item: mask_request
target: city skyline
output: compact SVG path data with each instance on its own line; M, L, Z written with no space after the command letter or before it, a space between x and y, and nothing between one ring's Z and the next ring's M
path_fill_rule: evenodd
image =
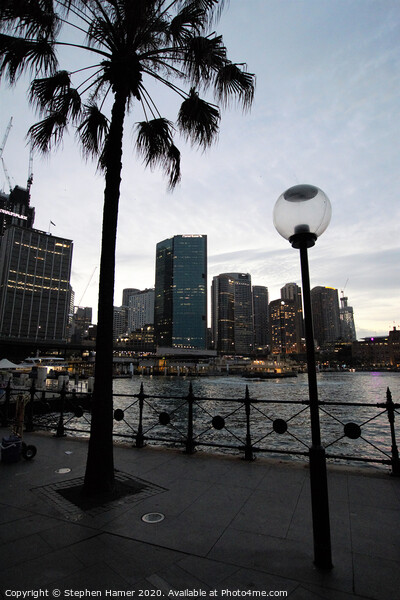
M233 108L223 113L219 143L203 154L181 143L183 176L181 186L172 194L166 193L166 183L159 171L147 172L131 148L130 129L141 117L134 106L125 137L114 305L119 304L123 288L134 287L142 289L154 287L155 243L177 234L208 234L208 280L223 272L251 273L253 284L268 287L271 300L279 298L279 289L288 281L301 285L298 253L273 229L272 212L277 197L292 184L309 183L322 187L332 202L333 221L309 253L311 286L331 286L344 291L354 309L357 338L386 334L399 320L399 263L398 226L400 211L394 190L398 188L400 145L397 133L399 122L400 43L397 33L400 22L400 4L394 1L332 3L324 0L276 1L252 0L250 6L237 0L231 0L215 30L222 33L232 59L246 59L249 71L257 74L255 105L247 115ZM98 263L102 214L103 180L92 164L83 162L72 131L60 150L46 159L35 157L31 204L37 210L34 227L75 241L71 283L77 304L93 307L96 319L98 272L90 279ZM0 90L0 140L12 115L14 123L3 155L13 183L24 186L28 178L29 152L24 135L37 117L26 103L27 80L22 80L13 92L2 83ZM168 96L159 106L167 118L175 113ZM78 58L71 54L61 64L61 68L75 68ZM8 191L5 176L0 172L0 187Z

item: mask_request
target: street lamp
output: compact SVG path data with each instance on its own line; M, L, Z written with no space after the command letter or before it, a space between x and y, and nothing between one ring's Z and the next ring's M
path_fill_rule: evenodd
M273 215L275 227L280 234L291 243L293 247L300 250L307 357L307 362L312 443L309 453L312 514L314 545L314 562L317 567L327 569L332 569L329 509L325 450L321 444L319 410L311 303L308 258L308 248L313 247L317 239L325 230L330 222L331 214L331 204L324 192L319 187L304 184L292 187L285 191L278 199L275 205Z

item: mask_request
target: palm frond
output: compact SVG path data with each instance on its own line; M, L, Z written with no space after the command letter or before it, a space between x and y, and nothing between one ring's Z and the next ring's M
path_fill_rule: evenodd
M229 2L229 0L178 0L178 4L183 7L192 6L197 9L202 11L205 15L204 24L211 25L211 23L218 21L225 6L225 4Z
M220 70L226 63L226 49L222 41L222 36L216 36L212 38L199 36L190 38L185 45L184 58L184 67L185 71L192 82L197 85L201 82L206 85L212 78L216 71Z
M0 78L5 74L8 78L10 84L14 84L21 75L25 69L29 67L32 72L38 73L42 72L46 73L55 70L57 64L57 60L54 51L53 44L42 38L35 41L18 38L4 34L0 34Z
M137 132L138 130L136 145L138 151L143 157L146 166L154 167L168 151L172 143L172 130L173 126L171 122L164 118L158 118L148 121L144 121L137 123Z
M218 108L205 101L200 98L194 88L192 88L188 97L181 105L178 117L178 126L182 133L191 141L205 148L211 145L218 133L219 129L220 114Z
M45 155L60 143L67 124L65 117L65 115L55 112L46 117L46 118L30 127L28 131L28 137L30 138L33 148L38 150Z
M48 110L55 98L67 92L71 84L70 75L66 70L61 70L46 78L35 79L31 84L30 90L29 101L35 103L41 112L43 110Z
M183 7L181 11L170 21L168 33L170 35L172 42L180 46L184 45L185 43L193 33L200 34L204 24L204 14L202 10L192 4Z
M85 106L84 109L83 120L77 129L77 134L82 145L84 157L88 157L90 156L95 157L101 155L104 148L104 142L107 136L109 128L109 121L94 103Z
M18 34L22 37L28 38L43 37L49 40L53 40L59 31L60 21L54 9L52 0L21 0L1 0L0 5L0 29L4 31L11 31Z
M114 40L119 38L114 35L113 27L108 21L101 17L97 17L92 20L89 26L87 32L87 37L88 45L91 47L98 45L102 47L108 47L111 52L115 48Z
M163 163L164 171L169 177L169 189L173 190L180 181L181 180L180 159L180 152L178 148L172 143L167 154L164 159Z
M172 135L173 126L171 122L164 118L157 118L152 120L137 123L137 130L138 132L136 146L139 153L143 156L146 167L154 168L155 166L159 165L163 168L169 179L169 186L172 190L180 180L180 153L177 147L173 144Z
M60 71L47 78L33 80L30 89L30 101L37 105L40 114L45 115L50 115L55 114L59 115L59 120L70 121L77 121L81 114L81 97L77 90L70 86L70 76L68 72L64 71Z
M223 106L226 106L232 98L235 98L238 102L242 104L243 109L249 109L253 101L255 88L255 75L240 69L238 65L232 63L228 63L219 70L215 80L215 90L216 96Z

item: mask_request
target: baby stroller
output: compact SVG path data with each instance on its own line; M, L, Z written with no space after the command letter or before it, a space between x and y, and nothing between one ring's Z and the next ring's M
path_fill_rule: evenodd
M23 440L23 435L25 408L30 399L29 395L25 395L20 394L17 398L16 402L14 423L11 430L11 434L7 437L2 438L1 449L1 458L2 462L10 463L19 461L21 456L27 460L31 460L37 454L37 448L33 445L26 444Z

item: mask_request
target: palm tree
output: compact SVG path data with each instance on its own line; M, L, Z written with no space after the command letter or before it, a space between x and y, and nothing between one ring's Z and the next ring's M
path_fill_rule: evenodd
M23 73L31 73L30 100L42 119L30 128L29 137L37 150L45 154L58 145L69 124L75 127L85 155L96 158L105 178L98 312L95 377L92 411L92 421L84 488L88 495L112 490L114 485L112 373L113 343L113 305L116 237L122 163L123 124L135 105L140 108L143 120L136 123L136 146L147 167L161 166L168 177L169 188L174 188L180 179L180 153L173 140L176 131L196 145L205 148L211 145L218 133L220 117L219 106L200 97L200 93L213 93L215 102L224 108L234 99L245 109L250 108L254 93L254 75L247 72L245 65L230 62L221 36L211 30L223 7L225 0L0 0L0 75L13 85ZM154 80L182 99L175 125L161 115L148 87ZM59 70L56 52L66 47L81 50L85 63L78 71ZM111 105L110 115L106 115L107 104Z

